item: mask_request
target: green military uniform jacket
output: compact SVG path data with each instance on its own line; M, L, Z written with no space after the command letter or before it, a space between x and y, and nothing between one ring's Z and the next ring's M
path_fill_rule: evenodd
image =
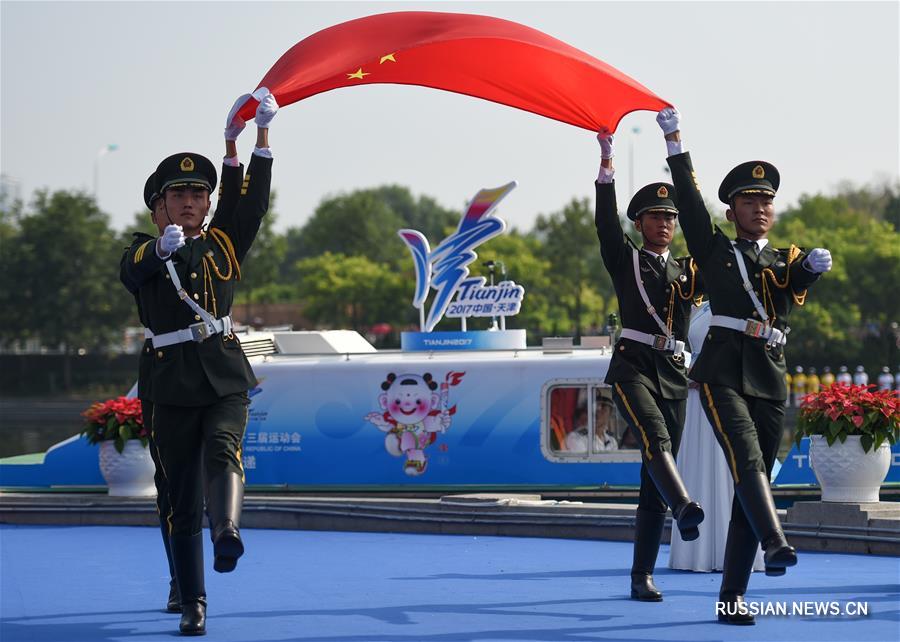
M171 258L182 285L193 299L218 319L230 314L236 281L240 279L240 266L258 232L262 217L268 209L272 160L254 155L240 189L241 194L235 206L227 208L219 206L207 230L174 253ZM256 384L256 379L237 339L232 335L217 334L200 343L191 341L158 348L151 347L153 360L148 379L147 398L157 404L188 406L208 405L223 396L247 390ZM120 279L138 299L143 322L157 335L183 329L199 321L199 316L179 298L162 259L155 252L155 238L136 233L134 241L121 260ZM223 184L233 183L229 180L223 171ZM232 168L240 175L242 168Z
M678 196L681 224L690 252L700 266L710 304L712 314L744 319L759 319L759 315L743 286L730 238L718 228L714 227L699 190L689 153L669 157L668 162ZM784 400L787 394L785 379L786 366L782 347L766 348L766 341L728 328L712 326L707 334L701 354L689 373L698 382L731 387L744 395L774 400ZM775 327L784 330L795 303L803 305L807 288L820 276L801 266L805 254L800 248L776 249L767 244L757 257L752 249L737 252L746 267L749 280Z
M241 190L243 174L243 166L236 167L223 164L215 217L233 216L235 207ZM146 339L142 347L139 358L137 390L137 398L149 400L152 376L152 369L155 357L151 339ZM141 300L138 292L133 292L140 321L145 328L149 328L149 321L141 306ZM155 238L143 233L134 233L135 241L141 244L148 240L155 240ZM122 264L128 256L127 252L123 255ZM120 265L121 270L125 265Z
M614 183L605 184L597 182L596 187L596 202L595 223L605 266L611 276L618 300L623 327L650 334L661 334L661 329L647 310L635 281L632 254L633 245L622 229L617 210ZM645 251L639 250L639 268L648 298L662 320L667 323L673 336L687 345L687 332L691 308L694 300L702 294L702 287L695 263L690 257L679 258L669 257L664 271L657 260ZM621 338L616 345L605 381L609 384L617 382L640 382L665 399L686 399L688 390L684 360L645 344Z

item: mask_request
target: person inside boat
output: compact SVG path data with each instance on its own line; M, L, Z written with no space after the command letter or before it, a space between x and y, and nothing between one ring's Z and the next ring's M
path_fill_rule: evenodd
M615 435L611 431L611 422L613 406L612 394L605 390L597 389L595 397L595 407L594 430L592 452L599 452L617 450L618 446ZM576 417L574 429L566 437L566 450L575 453L586 453L588 449L588 436L587 413L586 408L581 407Z
M181 602L180 632L185 635L203 635L206 630L206 595L204 577L202 530L204 477L208 487L208 512L214 544L214 569L219 572L232 572L244 550L239 530L244 485L240 450L248 415L248 391L257 381L235 335L230 314L236 280L240 278L242 265L269 205L272 157L268 141L269 126L279 108L272 94L260 95L256 113L257 141L247 173L241 182L240 197L233 211L217 211L206 229L204 223L210 207L209 197L217 182L216 170L207 158L187 151L169 156L156 167L154 185L163 217L156 219L160 234L155 240L136 237L122 259L120 277L125 287L139 299L154 354L149 380L149 399L153 402L152 434L167 483L170 507L167 519L172 559ZM224 164L243 172L237 158L236 139L245 124L236 113L251 96L245 95L237 100L227 119Z

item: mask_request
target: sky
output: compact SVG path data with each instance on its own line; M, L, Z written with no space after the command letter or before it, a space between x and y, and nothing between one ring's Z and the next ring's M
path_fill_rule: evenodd
M783 209L805 194L832 193L844 180L860 185L898 179L900 168L900 3L894 2L216 2L3 2L0 6L0 160L4 186L28 200L36 188L93 190L96 171L99 203L117 229L127 229L142 207L143 182L166 155L187 150L206 155L219 165L223 153L222 130L226 114L237 95L252 91L275 61L294 44L321 29L358 17L391 11L422 10L484 14L516 21L550 34L616 67L680 109L685 147L691 151L701 188L710 203L725 172L742 161L764 158L779 167L782 183L775 205ZM497 211L512 227L528 231L538 215L559 211L572 197L592 197L600 150L591 132L507 107L456 94L418 87L379 85L331 91L282 108L271 125L270 141L274 159L272 186L278 192L276 229L301 226L323 198L354 189L400 183L448 208L461 209L478 190L517 180L519 185ZM631 188L665 179L665 145L652 112L636 112L623 118L616 135L619 196L625 202ZM242 160L248 162L254 139L252 122L238 142ZM100 154L111 143L118 150Z

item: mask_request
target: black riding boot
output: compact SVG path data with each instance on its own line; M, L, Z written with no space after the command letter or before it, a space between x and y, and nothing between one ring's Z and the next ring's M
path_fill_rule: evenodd
M737 625L755 625L755 618L746 610L744 598L755 559L758 542L754 534L741 525L736 527L733 519L729 526L725 549L722 580L719 596L719 601L723 603L725 613L718 613L718 622Z
M633 563L631 571L631 598L636 600L657 602L663 599L661 592L654 586L652 574L654 570L666 517L665 513L655 513L639 508L636 512L636 519L634 541Z
M206 596L204 578L202 533L197 533L193 535L171 535L171 546L178 585L181 597L182 615L179 627L182 635L205 635L206 631L205 623L206 619Z
M735 491L751 526L764 551L765 573L771 576L784 575L784 569L797 563L796 549L789 545L781 528L771 492L767 476L761 472L755 473L745 473L740 483L735 485Z
M170 580L169 584L170 588L165 611L172 613L181 613L181 607L180 600L173 561L168 530L168 525L166 517L160 515L160 524L163 542L167 558L170 576Z
M652 459L645 458L643 463L657 488L660 494L672 510L673 517L677 523L681 536L684 541L696 540L699 536L699 530L697 526L704 520L704 512L698 503L691 501L676 466L674 457L666 450L654 453Z
M208 512L214 545L214 570L223 573L232 572L236 567L237 561L245 550L240 536L239 527L243 498L244 486L241 476L234 472L226 472L209 481Z

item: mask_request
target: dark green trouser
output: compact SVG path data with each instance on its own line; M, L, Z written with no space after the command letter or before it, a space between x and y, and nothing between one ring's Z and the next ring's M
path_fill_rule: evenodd
M153 418L153 402L147 399L141 399L142 416L144 424L149 429L150 435L148 447L154 466L154 481L157 492L156 504L161 528L163 532L163 539L171 578L175 577L174 569L170 547L168 532L168 516L170 512L169 494L165 477L160 461L156 444L152 434Z
M150 431L149 446L150 455L155 467L154 480L155 486L157 490L157 508L161 521L165 521L166 517L170 513L170 508L166 480L161 466L157 447L154 439L152 430L153 424L153 402L142 398L141 402L143 423Z
M619 382L613 384L613 396L620 413L624 417L641 449L642 461L646 461L661 451L671 452L673 456L677 455L683 430L686 404L686 400L666 400L639 382ZM642 464L640 474L641 483L638 508L657 513L665 513L668 507L646 469L646 465Z
M167 485L170 505L169 524L171 535L193 535L201 531L203 512L203 490L202 475L204 471L208 481L229 470L243 476L240 452L247 420L249 401L246 392L229 395L208 406L190 407L155 404L153 414L153 434Z
M784 402L742 395L736 390L726 386L702 384L700 391L703 408L728 463L735 484L740 484L743 474L763 471L769 480L783 433ZM752 567L758 542L737 495L735 493L726 549L733 551L728 557L741 568L723 568L723 593L743 595L752 572ZM729 558L724 564L729 567Z
M770 476L782 437L784 409L783 401L744 396L734 389L726 386L703 384L700 392L705 413L723 450L735 483L740 483L742 472L764 472Z

